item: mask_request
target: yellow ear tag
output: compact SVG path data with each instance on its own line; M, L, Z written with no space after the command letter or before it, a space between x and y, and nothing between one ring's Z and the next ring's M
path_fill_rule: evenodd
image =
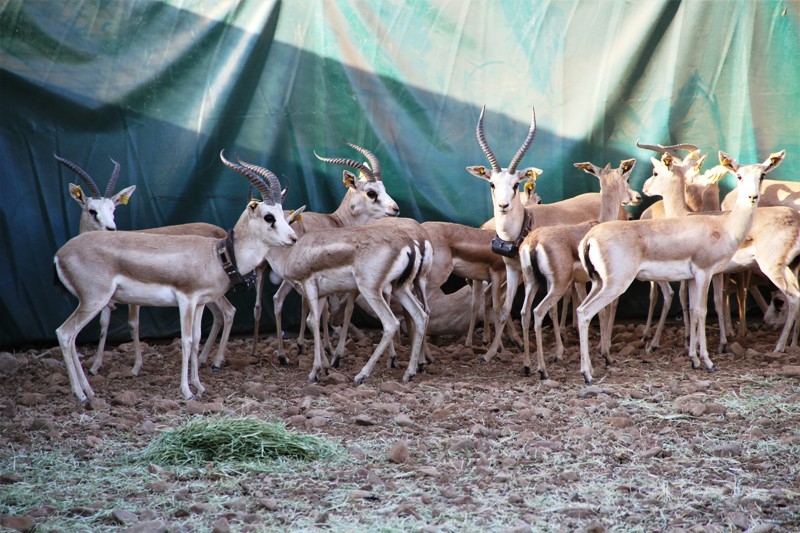
M129 201L129 195L125 194L121 196L120 196L118 200L119 200L119 203L123 205L127 205Z
M255 200L251 200L251 201L248 206L251 210L255 210L258 207L259 203L259 202Z
M302 214L294 215L295 211L296 210L291 210L290 213L289 218L291 218L293 222L301 221L302 219Z
M476 169L479 174L484 175L486 174L486 169L484 166L480 166L476 168Z
M530 193L535 189L535 185L533 181L526 181L524 185L524 191L528 193Z
M82 199L83 195L81 187L76 185L70 189L70 194L74 197L78 199Z

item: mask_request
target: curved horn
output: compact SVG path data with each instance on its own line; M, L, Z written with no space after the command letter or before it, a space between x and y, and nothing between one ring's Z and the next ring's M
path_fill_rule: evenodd
M535 137L536 131L536 122L535 109L532 107L532 116L531 123L528 134L522 145L513 158L508 168L508 173L513 174L516 170L517 166L522 159L532 143Z
M74 163L61 157L54 153L54 157L59 163L68 168L78 175L85 183L89 189L90 197L100 198L102 197L96 184L90 176L82 169Z
M240 165L264 178L269 187L274 199L282 198L285 195L281 189L281 185L279 180L275 174L267 168L245 162L237 154L236 156L237 160ZM287 181L287 192L288 190L288 179Z
M485 104L482 108L476 128L476 135L479 144L491 165L493 172L498 173L502 170L501 169L494 154L485 138L483 120L485 109Z
M377 181L377 178L371 169L365 165L357 161L346 158L329 158L318 155L314 150L314 154L320 161L336 164L340 164L348 166L357 170L367 177L369 181Z
M649 144L642 144L637 139L636 145L637 147L657 152L662 154L668 154L678 159L682 159L676 150L682 150L691 152L699 150L699 147L692 144L686 143L665 146L658 144L653 145Z
M120 164L112 158L110 159L114 165L114 170L112 171L112 175L107 187L105 194L105 197L109 198L113 195L114 191L120 171Z
M379 181L381 180L381 166L376 156L370 151L360 146L351 143L344 139L345 144L356 150L366 157L369 162L373 172L374 178Z
M272 192L263 179L256 173L240 165L235 164L227 160L224 156L224 149L220 151L220 158L225 165L245 177L254 185L261 195L265 203L272 205L275 203Z

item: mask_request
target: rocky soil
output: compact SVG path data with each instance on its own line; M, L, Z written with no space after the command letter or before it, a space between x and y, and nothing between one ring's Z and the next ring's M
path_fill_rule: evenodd
M154 341L146 347L144 368L138 378L128 375L134 360L130 343L111 348L100 375L89 378L98 397L87 406L78 405L72 396L58 346L0 354L0 525L18 530L237 531L300 530L383 531L797 531L800 522L800 349L771 353L778 332L752 326L749 336L734 340L727 354L712 354L718 373L690 369L680 328L670 325L657 354L645 354L640 324L615 326L612 366L594 360L596 384L587 387L580 376L576 336L568 331L565 360L548 363L549 380L522 376L521 352L513 347L486 365L477 362L484 348L465 348L458 339L439 336L432 343L434 359L409 385L400 383L408 350L399 347L399 368L387 369L382 362L362 386L351 381L369 356L378 332L348 344L347 358L320 383L307 383L311 358L291 350L292 366L279 367L274 356L275 338L264 338L259 355L251 356L249 339L233 339L223 371L200 370L207 393L196 401L183 401L179 388L180 343ZM184 470L151 465L140 474L118 458L143 449L160 431L177 426L191 417L222 414L281 420L294 429L340 443L345 458L327 463L275 465L272 472L255 472L211 464L202 469ZM85 370L91 365L92 347L82 346ZM715 349L716 331L710 326L709 343Z

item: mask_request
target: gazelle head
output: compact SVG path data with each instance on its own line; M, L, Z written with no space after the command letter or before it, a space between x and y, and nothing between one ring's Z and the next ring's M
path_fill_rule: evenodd
M111 159L114 166L111 178L103 196L96 184L89 174L73 162L54 154L55 159L62 165L76 173L84 182L89 190L88 197L79 185L69 183L69 193L81 207L82 211L79 228L80 233L87 231L116 231L116 226L114 217L115 207L120 204L127 204L136 187L135 185L130 186L115 194L114 192L120 169L119 163Z
M400 211L399 207L392 197L387 193L381 178L381 166L376 156L370 151L360 146L344 141L347 145L362 154L367 159L368 165L349 158L330 158L321 156L314 152L315 156L321 161L348 166L358 171L358 176L348 170L343 170L343 182L348 191L350 198L346 200L349 213L357 223L361 224L389 216L397 216Z
M541 204L542 201L540 196L536 192L536 181L543 171L543 170L534 167L530 167L530 175L523 181L522 196L522 204L525 206Z
M260 236L262 244L270 246L286 246L294 244L297 239L296 233L289 225L292 218L300 215L304 207L294 211L289 215L285 214L281 205L283 200L280 182L275 174L265 168L250 164L245 165L233 163L226 159L223 149L220 153L220 158L225 165L247 178L259 192L264 201L250 200L236 225L240 232L244 229L248 234Z
M635 158L620 161L620 166L612 169L610 163L601 168L590 162L575 163L574 166L589 174L596 176L599 180L602 196L608 199L607 204L610 211L609 216L613 216L620 206L634 206L641 202L641 196L630 188L629 179L636 162Z
M495 218L507 214L522 204L519 195L519 185L523 179L530 178L541 173L539 169L532 167L516 170L519 164L535 138L536 130L535 110L532 111L532 117L528 135L512 159L507 168L501 168L494 154L485 138L483 121L485 105L481 112L476 129L476 135L479 143L491 166L490 170L483 166L472 166L466 167L468 172L479 178L487 180L490 184Z
M647 196L667 196L672 187L677 185L672 181L678 179L678 186L682 187L693 182L694 178L700 174L700 170L707 155L701 155L699 148L691 144L679 144L666 146L642 144L637 141L636 145L641 148L652 150L662 154L661 160L651 157L651 162L653 166L653 172L651 176L645 183L642 190ZM684 159L680 157L676 150L690 151Z
M739 165L734 158L722 151L719 151L719 156L720 164L736 175L738 192L737 199L737 205L757 205L761 183L765 177L765 175L775 169L783 160L785 156L785 150L781 150L780 152L772 153L764 162L747 165Z

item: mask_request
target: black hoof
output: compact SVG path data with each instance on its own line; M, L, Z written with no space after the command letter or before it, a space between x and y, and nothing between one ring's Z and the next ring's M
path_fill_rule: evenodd
M719 348L719 352L720 354L724 353L727 353L728 345L726 344L722 345L721 344Z
M614 360L607 356L603 356L604 358L605 364L606 366L610 366L614 364Z
M211 369L212 371L212 373L217 373L221 371L222 369L222 367L220 366L212 365Z
M419 373L424 371L424 363L419 363L417 367L417 372Z
M289 361L287 357L285 356L279 356L278 359L280 366L285 366L283 367L289 366Z
M540 370L538 371L540 380L542 380L543 381L548 379L548 376L545 370Z
M336 358L331 361L331 367L336 368L338 369L340 364L340 359L338 358Z
M593 381L593 380L587 373L583 372L582 373L583 377L586 385L592 385Z
M693 362L691 363L692 369L696 369L695 370L700 368L700 365Z
M389 368L391 369L395 369L396 367L396 363L394 358L391 358L389 362Z
M713 373L717 372L717 367L714 365L711 366L713 367L707 368L708 372Z
M523 373L526 377L531 375L531 370L529 366L524 366L523 369Z

